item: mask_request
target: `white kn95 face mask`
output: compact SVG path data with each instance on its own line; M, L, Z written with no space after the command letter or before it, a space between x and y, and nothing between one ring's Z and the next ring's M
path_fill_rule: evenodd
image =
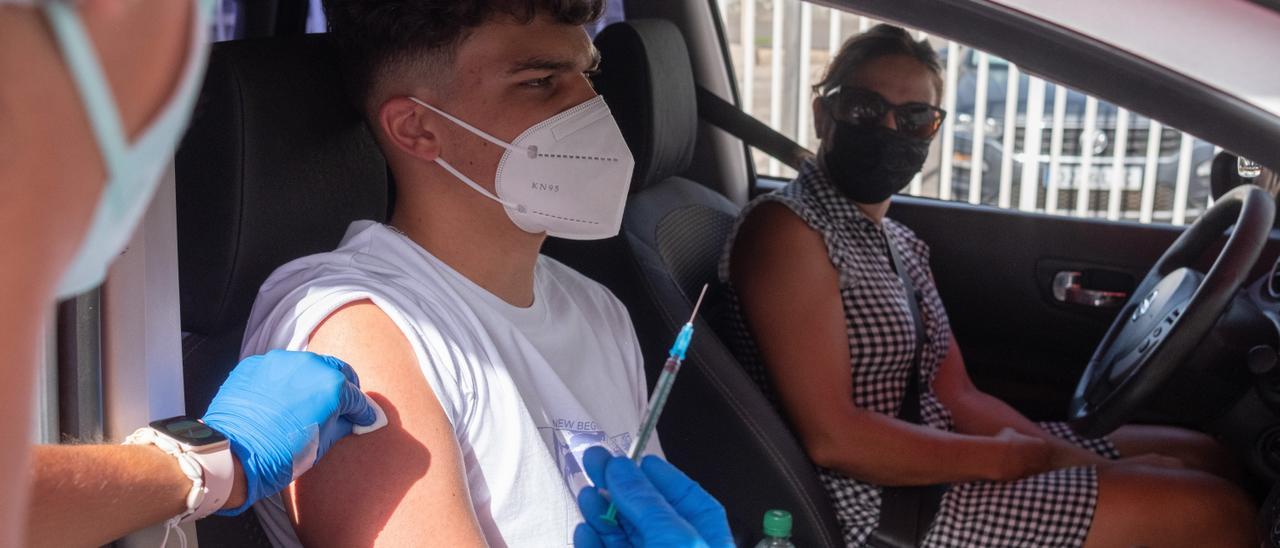
M502 204L513 223L524 231L568 239L589 240L609 238L618 234L634 166L634 159L607 105L599 95L529 128L509 144L419 99L410 97L414 102L435 112L472 133L505 149L495 173L495 194L490 192L459 171L441 156L435 160L440 166L479 193Z

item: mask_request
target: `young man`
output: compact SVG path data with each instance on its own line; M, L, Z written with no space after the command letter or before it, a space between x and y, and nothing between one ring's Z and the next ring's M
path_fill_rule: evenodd
M341 46L346 79L389 163L397 185L395 209L389 223L354 222L337 250L300 259L278 269L261 288L242 349L247 355L271 348L310 349L358 364L363 384L389 413L388 429L342 444L284 499L257 506L277 545L301 541L307 545L566 545L581 517L573 496L587 484L581 457L587 446L603 445L616 454L629 449L647 399L640 351L626 309L604 288L538 252L547 235L581 239L608 238L618 231L634 162L612 117L586 76L597 66L596 53L583 26L600 16L601 0L333 0L327 5L331 31Z
M330 357L278 351L244 359L220 389L203 421L230 440L231 475L211 477L205 460L197 458L203 485L193 483L190 469L155 445L91 445L29 446L32 378L39 330L54 298L99 283L150 199L154 186L142 164L168 164L203 73L205 17L197 1L151 0L81 0L77 2L0 0L0 149L0 265L0 292L10 311L0 319L0 346L5 352L0 372L0 408L7 419L1 430L0 477L5 485L20 485L30 477L32 492L21 487L0 491L0 546L93 546L105 544L133 530L177 516L194 519L216 510L234 514L281 488L306 469L355 424L368 425L375 419L350 367ZM635 526L625 531L596 519L578 530L579 545L672 543L692 546L709 539L719 547L729 538L722 507L670 465L650 457L641 471L625 459L606 459L598 454L586 466L599 486L609 485L621 518ZM131 213L91 227L91 214L103 211L105 194ZM132 150L144 134L153 148L132 152L129 165L103 152ZM593 490L584 490L583 499L598 517L603 499ZM119 120L119 132L98 131L106 118ZM193 499L193 488L205 493Z

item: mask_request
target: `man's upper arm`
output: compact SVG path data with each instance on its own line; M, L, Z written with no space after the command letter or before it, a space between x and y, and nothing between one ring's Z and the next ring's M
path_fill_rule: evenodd
M331 355L348 362L358 373L362 387L385 409L389 423L386 428L363 436L350 436L338 442L314 468L294 484L291 493L295 526L301 540L308 546L365 546L377 544L396 546L420 544L428 534L434 544L454 546L484 545L484 538L475 518L467 486L465 469L453 428L434 392L424 379L411 346L394 322L372 302L365 300L347 304L329 315L312 334L308 350Z

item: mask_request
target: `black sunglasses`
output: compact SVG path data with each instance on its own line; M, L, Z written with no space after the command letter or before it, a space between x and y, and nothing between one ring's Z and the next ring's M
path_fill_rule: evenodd
M914 102L897 105L890 103L880 94L864 88L850 87L836 87L822 97L835 120L859 126L873 126L881 124L891 111L894 115L897 131L916 139L930 139L938 132L946 116L946 111L926 103Z

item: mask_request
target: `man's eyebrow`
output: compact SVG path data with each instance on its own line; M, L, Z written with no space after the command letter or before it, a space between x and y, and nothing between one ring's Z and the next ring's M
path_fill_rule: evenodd
M579 70L578 63L572 59L559 57L532 56L513 62L508 71L509 75L531 70L539 70L557 72ZM591 51L591 60L586 70L594 70L599 67L601 56L599 50L592 46Z
M533 70L560 71L572 70L576 65L573 61L562 58L534 57L528 57L515 62L508 68L508 73L513 74Z

